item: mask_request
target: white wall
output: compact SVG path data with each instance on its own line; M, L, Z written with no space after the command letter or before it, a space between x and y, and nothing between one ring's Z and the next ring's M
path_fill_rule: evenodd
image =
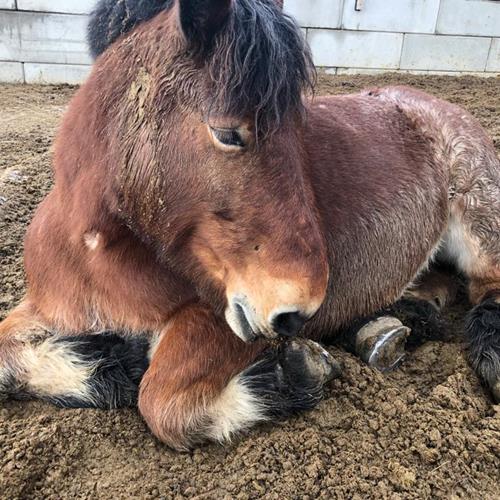
M317 65L328 68L331 73L377 72L381 70L421 72L494 74L500 71L500 1L496 0L292 0L285 0L285 9L304 26Z
M89 55L85 38L87 17L96 0L0 0L0 81L9 82L44 83L67 83L74 84L81 83L88 74L92 62Z
M492 76L500 73L500 0L285 0L285 10L296 18L304 28L317 65L326 68L329 73L356 73L386 71L401 71L461 74L466 72ZM86 49L85 34L86 18L96 0L0 0L0 81L36 83L80 83L88 73L91 62Z

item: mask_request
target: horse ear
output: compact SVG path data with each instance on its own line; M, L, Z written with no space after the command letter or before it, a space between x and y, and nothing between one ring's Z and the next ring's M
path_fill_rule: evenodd
M189 45L197 50L204 50L209 48L214 37L227 19L231 11L233 0L178 0L178 7L180 27Z

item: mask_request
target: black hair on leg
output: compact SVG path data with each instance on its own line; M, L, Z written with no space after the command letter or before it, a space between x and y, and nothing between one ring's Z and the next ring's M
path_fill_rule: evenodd
M468 358L473 368L476 372L487 384L491 390L496 403L500 402L500 303L496 302L493 298L488 298L471 310L466 321L466 335L468 347Z

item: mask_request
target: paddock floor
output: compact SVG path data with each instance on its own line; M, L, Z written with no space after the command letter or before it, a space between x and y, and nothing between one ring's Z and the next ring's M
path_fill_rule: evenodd
M274 425L261 427L225 448L213 444L183 455L171 451L152 438L136 411L61 410L36 402L7 402L0 407L0 499L121 498L286 498L462 498L485 499L500 498L500 405L495 406L465 362L461 342L461 320L467 306L455 306L447 315L449 326L445 335L415 348L401 368L386 376L374 372L348 354L332 349L345 365L344 377L331 385L325 401L314 412ZM23 297L24 286L22 264L22 237L34 209L51 186L50 147L58 122L74 90L67 87L36 87L0 86L0 318ZM461 104L477 116L493 137L500 153L500 79L384 75L375 77L321 77L318 93L348 93L364 87L398 82L412 85Z

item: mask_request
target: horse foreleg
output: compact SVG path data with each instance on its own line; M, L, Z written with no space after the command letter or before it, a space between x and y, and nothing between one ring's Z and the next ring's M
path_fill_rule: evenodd
M249 428L257 423L311 408L317 404L322 396L324 383L337 372L337 366L328 353L312 341L297 341L273 347L263 342L245 344L231 332L225 323L213 315L211 311L201 306L191 306L180 311L170 322L161 337L152 358L150 366L141 383L139 399L139 408L150 428L159 439L176 449L186 449L201 441L212 440L221 442L230 439L232 435Z
M24 302L10 313L8 317L0 324L0 399L11 398L39 398L64 407L89 407L112 408L131 405L136 402L139 382L148 364L147 354L149 343L145 338L123 338L114 334L106 333L71 336L61 335L48 329L29 302Z

